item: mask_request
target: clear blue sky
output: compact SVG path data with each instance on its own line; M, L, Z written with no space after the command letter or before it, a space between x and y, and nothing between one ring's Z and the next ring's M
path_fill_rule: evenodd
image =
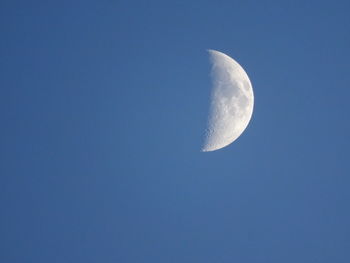
M350 263L350 153L349 92L350 30L350 1L110 1L30 1L2 0L0 4L0 224L0 262L9 263L77 263L159 263L296 263ZM243 135L231 145L218 151L203 154L200 150L208 111L210 86L208 48L221 51L236 59L245 69L250 77L255 93L255 106L252 120Z

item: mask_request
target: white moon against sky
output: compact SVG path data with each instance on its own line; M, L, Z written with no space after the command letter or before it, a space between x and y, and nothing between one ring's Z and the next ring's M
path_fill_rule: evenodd
M204 144L202 151L206 152L220 149L230 144L238 138L246 128L252 116L254 101L254 97L251 83L244 69L232 58L221 52L213 50L208 50L212 65L211 74L212 84L211 101L208 121Z

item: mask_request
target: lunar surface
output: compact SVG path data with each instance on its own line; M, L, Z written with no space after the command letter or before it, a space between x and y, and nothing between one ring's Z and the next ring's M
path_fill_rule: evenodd
M205 136L204 145L202 149L203 152L218 150L230 144L238 138L246 128L252 116L254 101L254 97L251 83L245 71L235 60L223 53L213 50L208 50L212 65L211 75L212 83L212 87L210 107L207 128Z

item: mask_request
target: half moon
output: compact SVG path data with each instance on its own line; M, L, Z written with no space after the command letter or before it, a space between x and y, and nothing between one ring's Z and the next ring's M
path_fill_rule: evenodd
M206 152L220 149L230 144L238 138L246 128L252 116L254 101L254 97L251 83L244 69L232 58L221 52L213 50L208 50L212 65L211 73L212 87L210 107L207 127L204 144L202 151Z

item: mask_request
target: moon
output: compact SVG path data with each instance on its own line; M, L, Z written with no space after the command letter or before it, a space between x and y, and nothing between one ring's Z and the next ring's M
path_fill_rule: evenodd
M202 152L212 151L220 149L230 144L240 136L246 128L252 116L254 103L254 96L251 83L247 74L241 66L233 59L227 55L221 52L213 50L208 50L212 66L211 73L212 87L208 120Z

